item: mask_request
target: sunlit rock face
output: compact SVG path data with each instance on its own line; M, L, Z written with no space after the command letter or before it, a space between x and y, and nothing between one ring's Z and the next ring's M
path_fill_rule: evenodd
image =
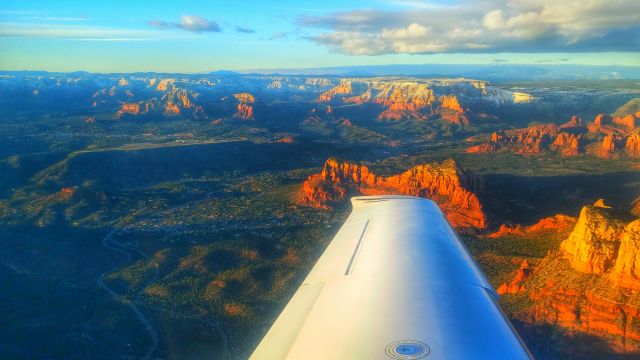
M165 105L164 114L166 116L172 116L179 115L180 113L180 108L177 104L170 102L169 102Z
M512 280L501 285L498 289L502 295L522 294L532 301L530 305L514 314L517 319L532 324L553 324L561 327L570 334L587 334L602 342L606 347L618 352L636 352L640 350L640 221L631 215L608 206L602 199L593 204L583 207L579 218L568 238L561 243L559 252L550 251L543 259L535 262L533 266L521 266ZM517 228L499 231L524 237L528 232ZM581 348L580 341L574 345Z
M498 230L488 235L489 238L498 238L507 235L524 236L541 235L541 233L550 232L562 232L570 229L575 226L577 219L573 217L562 214L558 214L553 216L541 219L537 223L528 226L516 225L501 225Z
M394 194L415 196L432 199L438 203L452 225L456 227L483 228L487 227L487 220L481 204L477 197L469 188L469 180L455 161L449 160L439 163L434 163L417 166L397 175L386 177L377 175L363 165L330 159L325 162L322 172L311 176L305 181L301 189L300 200L303 204L320 208L329 208L334 204L345 200L348 196L357 194L372 195Z
M550 150L554 146L557 148L571 147L575 145L578 150L580 146L580 140L567 134L558 139L559 134L561 134L558 126L554 124L545 124L543 125L537 125L522 129L504 131L500 130L492 134L489 143L478 146L470 147L467 152L477 153L484 152L493 152L503 148L519 153L528 154L537 154L545 150Z
M640 307L636 295L630 297L604 293L583 288L579 286L565 286L561 281L549 279L543 287L531 291L530 298L534 303L532 311L527 313L526 321L536 323L549 323L558 325L570 331L584 333L598 338L614 350L620 352L637 352L640 348Z
M175 80L173 79L161 79L158 83L157 87L155 88L159 91L167 91L168 88L173 85L173 84ZM156 81L152 82L155 83L155 82Z
M640 157L640 135L638 134L634 134L627 137L625 147L625 151L628 156L633 157Z
M603 139L601 147L601 151L600 156L606 158L611 157L615 155L617 150L619 150L623 143L622 137L616 134L607 134Z
M470 121L464 109L465 104L481 102L495 106L533 101L533 97L523 93L516 93L496 88L487 82L462 79L433 79L429 80L407 79L390 80L377 78L361 79L343 79L332 88L324 92L318 97L318 101L336 104L346 103L357 104L363 104L368 103L382 106L383 110L376 116L380 120L426 120L435 117L444 121L458 125L467 125Z
M504 283L498 287L496 291L499 295L510 294L515 294L524 291L525 289L524 285L522 284L524 280L529 277L532 271L528 261L525 259L521 264L513 279L509 283Z
M621 238L625 230L626 223L615 216L614 211L600 201L593 205L583 207L577 224L570 236L561 245L562 250L574 269L581 272L591 274L602 274L611 269L616 261Z
M330 102L335 97L339 95L350 95L352 92L352 85L351 81L347 80L343 80L339 85L321 94L319 98L319 102Z
M140 104L136 103L123 103L121 107L116 114L116 118L119 118L126 114L135 115L141 114L140 113Z
M625 228L625 230L621 237L618 251L618 255L611 275L612 281L622 287L630 288L636 290L640 290L640 218L628 224Z
M237 110L233 117L244 120L250 120L254 118L253 107L255 100L254 96L248 93L240 93L232 95L238 100Z

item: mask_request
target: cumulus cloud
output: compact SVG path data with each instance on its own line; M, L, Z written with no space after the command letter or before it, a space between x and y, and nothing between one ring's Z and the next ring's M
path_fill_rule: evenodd
M375 10L359 10L335 13L325 16L307 16L297 19L300 26L318 30L306 39L328 47L335 52L357 55L375 55L393 53L491 52L616 51L638 51L640 47L640 0L460 0L460 2L447 6L430 6L427 2L413 1L397 1L401 3L416 5L410 10L391 11Z
M181 17L180 22L169 22L158 20L151 20L147 23L152 26L165 29L176 28L184 30L198 33L205 32L220 32L221 30L219 25L215 22L204 18L200 16L190 15L185 15Z

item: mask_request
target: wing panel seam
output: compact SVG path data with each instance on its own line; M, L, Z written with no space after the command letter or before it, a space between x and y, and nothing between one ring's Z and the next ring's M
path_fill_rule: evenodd
M345 272L345 275L350 275L353 271L357 257L362 246L362 245L370 220L367 220L360 236L357 243L353 253L351 257Z

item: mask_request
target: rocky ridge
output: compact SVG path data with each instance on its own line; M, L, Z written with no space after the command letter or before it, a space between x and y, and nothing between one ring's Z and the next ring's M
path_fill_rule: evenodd
M400 174L386 177L375 174L365 165L329 159L325 163L320 173L309 176L302 186L299 199L302 204L319 208L328 208L347 199L348 196L356 194L372 195L393 194L417 196L432 199L438 203L452 225L456 227L483 228L487 227L487 219L482 206L477 196L470 190L471 180L454 160L449 160L439 163L433 163L416 166Z

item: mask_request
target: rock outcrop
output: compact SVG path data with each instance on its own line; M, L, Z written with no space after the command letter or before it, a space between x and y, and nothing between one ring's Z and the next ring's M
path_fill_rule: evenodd
M156 88L159 91L165 91L173 85L174 81L173 79L161 79L158 84Z
M330 102L338 95L348 95L352 93L352 85L351 81L347 80L342 80L340 84L332 89L328 90L320 95L319 100L321 102Z
M606 206L600 201L595 204L583 207L576 226L570 236L561 245L561 249L566 257L570 262L573 269L588 274L603 274L612 268L618 255L621 237L625 230L626 222L618 217L614 210Z
M464 112L456 96L454 95L443 95L438 98L441 108L447 109L458 112L462 113Z
M516 273L515 277L508 283L504 283L498 287L496 291L499 295L510 294L515 294L521 292L525 290L525 288L522 284L530 275L532 271L528 261L524 259Z
M524 308L515 313L515 317L526 323L537 324L545 323L560 326L570 333L585 334L595 337L609 348L621 352L640 352L640 218L632 221L628 215L609 206L601 199L594 204L583 207L579 219L570 235L560 246L560 252L551 251L537 263L533 272L528 264L521 266L513 280L503 284L498 288L499 294L525 294L531 302Z
M120 118L124 115L126 114L135 115L139 115L140 113L140 104L136 103L122 103L121 108L117 111L116 116L116 118Z
M180 107L176 104L172 102L168 102L165 106L164 113L162 113L166 116L172 116L179 115L180 113Z
M245 120L251 120L254 118L253 107L255 100L254 96L248 93L239 93L233 95L239 102L237 106L237 111L234 115L234 118Z
M618 255L611 276L613 282L622 287L629 288L636 290L640 290L640 218L628 224L625 229L620 239L620 245L618 251Z
M588 334L602 340L611 348L619 352L636 352L640 350L640 306L637 296L627 297L621 297L611 294L591 290L580 285L576 278L576 284L567 284L558 279L550 279L541 287L530 292L530 298L533 302L532 308L523 316L525 321L533 323L551 323L573 332ZM555 274L560 277L565 274Z
M488 235L489 238L496 238L509 235L513 235L523 237L534 236L538 236L544 233L550 232L559 233L569 230L575 226L577 220L573 217L561 214L558 214L553 216L541 219L540 221L532 225L527 226L517 225L501 225L498 230Z
M427 84L401 83L388 89L384 89L379 96L373 101L388 108L385 111L378 115L378 119L385 119L400 120L405 118L423 120L427 118L426 110L427 106L430 113L431 107L435 100L435 95L432 89Z
M576 134L572 133L562 132L556 137L550 148L552 151L559 152L561 155L566 157L571 156L576 156L585 152L584 148L585 144L582 134Z
M640 134L633 134L629 136L628 136L626 140L625 149L626 155L632 157L640 157Z
M454 160L448 160L441 163L431 163L414 167L401 174L387 177L377 175L369 170L366 166L348 162L341 162L334 159L330 159L325 162L323 169L319 174L312 175L303 183L300 200L303 204L319 208L328 208L354 194L374 195L389 194L409 195L432 199L438 203L452 225L456 227L483 228L487 227L487 220L481 204L478 198L469 188L470 180Z

